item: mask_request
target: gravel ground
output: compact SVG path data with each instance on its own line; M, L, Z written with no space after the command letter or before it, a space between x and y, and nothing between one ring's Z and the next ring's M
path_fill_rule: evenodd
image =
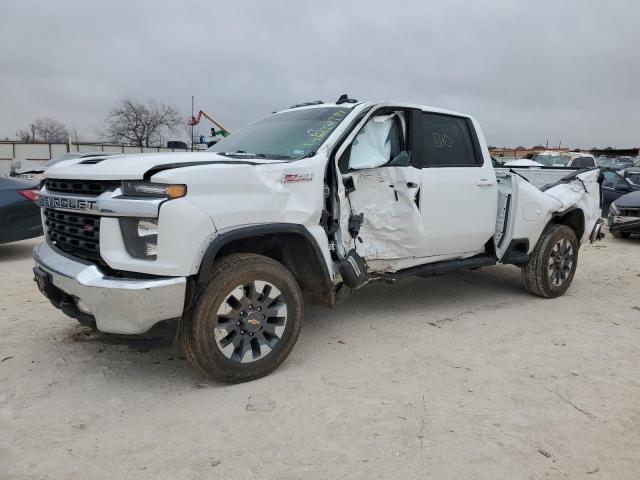
M275 373L259 381L233 386L208 383L189 366L176 346L133 348L114 337L90 332L58 312L41 296L31 278L31 250L36 241L0 246L2 293L0 300L0 479L214 478L317 479L337 478L522 479L554 478L637 479L640 473L640 237L622 241L608 236L601 244L584 246L573 285L565 296L551 301L532 297L523 290L516 267L496 267L367 287L336 309L309 308L301 337L291 356Z

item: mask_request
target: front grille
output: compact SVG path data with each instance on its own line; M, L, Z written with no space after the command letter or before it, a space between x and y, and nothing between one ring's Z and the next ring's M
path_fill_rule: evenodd
M44 213L47 239L59 249L76 256L86 259L100 261L99 235L100 221L100 217L96 216L67 212L58 211L45 208Z
M620 216L631 217L640 217L640 208L622 208L618 211Z
M48 191L53 192L77 194L93 196L97 196L120 185L119 181L78 180L51 179L47 179L45 185Z

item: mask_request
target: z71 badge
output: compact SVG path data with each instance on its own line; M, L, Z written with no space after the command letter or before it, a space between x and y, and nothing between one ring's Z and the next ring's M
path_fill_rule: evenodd
M307 182L312 181L313 177L313 173L305 173L295 174L284 174L282 179L282 183L292 183Z

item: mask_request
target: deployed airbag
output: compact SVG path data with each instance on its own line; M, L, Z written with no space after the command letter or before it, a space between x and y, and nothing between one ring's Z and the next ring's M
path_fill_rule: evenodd
M362 130L357 135L352 144L349 165L349 169L358 169L375 168L383 165L390 161L391 157L391 140L389 134L393 124L395 114L385 115L376 116L366 123Z

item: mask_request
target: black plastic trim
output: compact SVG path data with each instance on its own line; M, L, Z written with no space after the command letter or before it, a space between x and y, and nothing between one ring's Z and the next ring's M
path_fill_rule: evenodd
M321 250L315 239L311 234L304 226L299 224L279 223L271 223L273 224L254 225L235 229L217 236L210 244L206 251L201 263L198 275L198 281L203 282L207 281L218 253L222 247L234 241L247 238L271 234L292 233L300 235L306 239L311 245L317 260L322 266L324 284L327 289L333 289L334 286Z
M231 160L227 161L223 160L216 160L214 161L200 161L164 164L155 166L146 171L143 177L145 180L149 180L152 176L165 170L169 170L177 168L182 168L196 166L201 166L217 164L234 165L250 165L254 166L261 165L265 165L275 163L291 163L289 162L280 161L260 162L254 162L243 160Z
M529 250L529 239L512 239L510 243L500 261L504 264L512 264L518 266L520 266L528 262L529 258L529 254L527 253ZM524 246L524 251L515 249L519 246Z
M507 199L505 209L505 216L503 224L503 235L500 239L497 245L497 248L500 248L504 242L505 238L506 238L509 218L511 203L512 194L507 194Z
M486 266L491 266L496 264L496 259L493 255L485 254L480 254L468 258L442 261L420 265L401 270L394 273L384 275L381 280L396 280L407 277L423 274L439 273L463 269L476 268Z

